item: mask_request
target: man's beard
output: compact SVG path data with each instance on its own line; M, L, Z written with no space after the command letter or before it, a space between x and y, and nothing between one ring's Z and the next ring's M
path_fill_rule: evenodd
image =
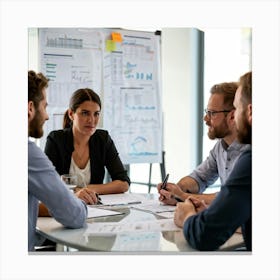
M41 117L40 112L36 110L35 116L33 120L29 123L29 136L35 138L41 138L43 135L43 127L44 121L42 124L42 120Z
M238 130L237 128L237 138L240 143L247 144L251 144L252 142L252 128L247 119L245 116L243 116L242 125Z
M215 139L219 139L223 138L229 134L229 129L226 123L227 122L224 122L218 127L213 128L212 126L212 130L208 130L208 135L209 139L213 140Z

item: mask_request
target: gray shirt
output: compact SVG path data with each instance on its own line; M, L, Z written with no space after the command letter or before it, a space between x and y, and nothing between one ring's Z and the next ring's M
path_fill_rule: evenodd
M208 157L189 175L191 177L197 181L199 186L199 193L201 193L210 185L212 185L220 176L221 183L223 186L233 168L237 160L243 151L247 149L250 145L241 144L235 141L230 145L228 146L223 139L219 139L213 148L210 152Z
M37 245L40 238L36 232L36 225L38 213L38 205L40 201L46 205L50 213L55 219L66 227L73 228L80 228L84 226L87 215L87 208L85 203L70 192L61 180L59 175L51 162L39 147L37 147L35 143L29 140L28 143L28 250L30 251L34 250L34 246Z

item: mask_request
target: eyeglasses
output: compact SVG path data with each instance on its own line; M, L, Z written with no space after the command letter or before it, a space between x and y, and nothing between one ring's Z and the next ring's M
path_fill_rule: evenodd
M205 113L209 119L210 118L215 117L216 114L219 113L227 113L231 111L232 110L226 110L216 111L212 111L207 109L203 110L205 111Z

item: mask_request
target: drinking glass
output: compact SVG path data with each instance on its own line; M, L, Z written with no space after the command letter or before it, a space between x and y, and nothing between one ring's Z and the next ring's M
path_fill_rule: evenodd
M73 191L78 185L78 180L77 175L71 174L65 174L61 175L62 182L63 181L64 181L68 188L68 189Z

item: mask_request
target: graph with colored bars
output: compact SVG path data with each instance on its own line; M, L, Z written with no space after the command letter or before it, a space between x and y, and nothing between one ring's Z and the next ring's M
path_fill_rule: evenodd
M57 68L57 64L55 63L46 63L45 66L46 69L45 70L47 78L51 81L55 81L56 80Z
M152 80L152 73L138 73L137 71L136 75L136 79L139 80Z
M142 73L136 72L135 74L131 73L127 73L125 76L126 79L130 79L143 80L141 81L145 80L148 81L148 80L152 81L153 80L153 76L152 73Z
M153 74L150 72L146 73L142 72L134 72L137 67L137 65L135 62L134 64L127 62L124 66L124 75L126 79L133 79L141 81L152 81L153 79Z

